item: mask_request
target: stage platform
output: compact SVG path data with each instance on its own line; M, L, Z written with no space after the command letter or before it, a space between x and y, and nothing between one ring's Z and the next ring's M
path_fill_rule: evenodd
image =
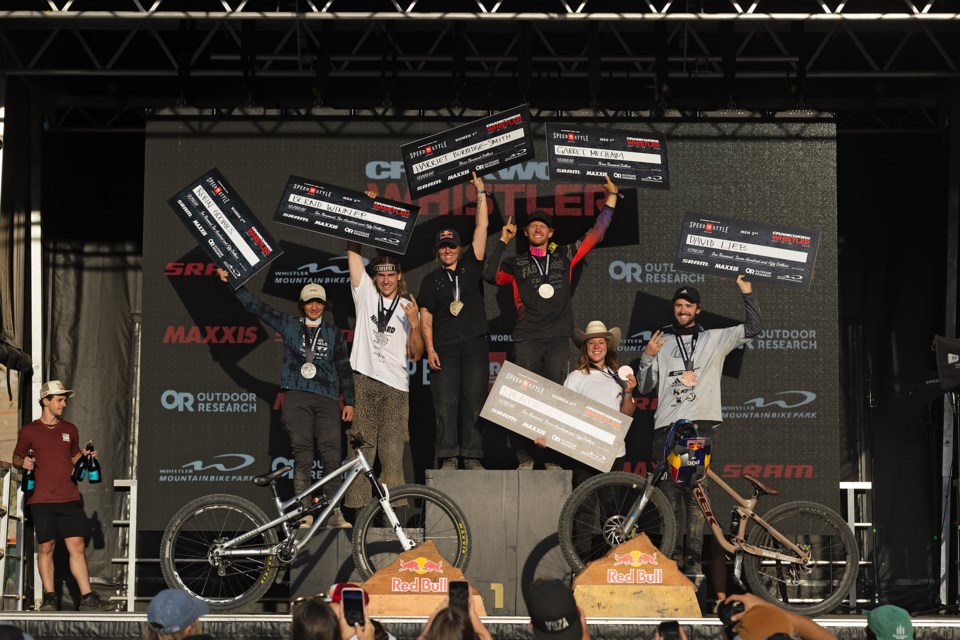
M145 613L86 614L72 613L1 612L0 618L10 622L33 635L36 640L82 640L93 639L140 640L146 619ZM290 632L290 616L286 614L212 614L202 618L204 632L223 639L287 639ZM660 619L642 618L588 618L588 626L592 640L651 640ZM934 616L914 619L915 639L920 640L960 640L960 616ZM861 640L865 637L866 617L852 615L817 618L817 622L835 634L839 640ZM511 640L531 637L527 618L499 616L482 619L496 640ZM724 640L723 630L717 618L681 619L689 640ZM427 619L423 617L379 617L385 628L401 640L415 640Z

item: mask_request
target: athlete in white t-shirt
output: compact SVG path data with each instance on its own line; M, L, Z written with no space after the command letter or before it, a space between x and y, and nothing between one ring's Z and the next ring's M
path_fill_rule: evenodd
M364 266L359 244L350 242L346 250L351 279L351 291L356 310L356 322L350 360L354 373L356 392L356 404L353 430L373 446L369 457L371 464L379 457L381 465L380 480L389 487L404 484L402 463L405 444L409 439L408 422L408 398L409 380L406 360L419 360L423 353L418 306L412 295L407 298L402 269L397 258L382 254L371 261L372 276L368 274ZM356 481L348 489L345 500L347 507L356 508L364 506L371 498L369 483ZM351 458L356 455L352 449L347 454Z

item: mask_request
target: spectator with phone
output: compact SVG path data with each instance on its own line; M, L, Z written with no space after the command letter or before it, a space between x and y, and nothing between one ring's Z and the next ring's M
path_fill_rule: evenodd
M417 640L492 640L492 636L480 619L469 596L469 585L465 605L461 597L454 595L456 590L450 592L430 617Z
M660 623L654 636L654 640L687 640L687 637L683 629L676 620L671 621L664 621Z
M718 607L718 615L723 622L726 637L731 640L737 636L741 640L837 640L833 634L806 616L788 611L752 594L735 594L726 598Z
M344 592L348 590L355 590L362 593L362 605L364 609L369 605L369 595L360 587L353 583L334 583L330 588L323 601L329 604L334 614L339 617L344 597ZM386 631L382 624L370 618L370 622L373 626L374 632L373 640L396 640L395 636ZM358 636L351 627L349 635L344 637L344 640L358 640L363 636ZM352 606L355 611L357 599L355 597ZM354 595L352 591L347 597L349 599ZM356 612L350 615L355 616ZM350 624L350 620L346 621Z
M323 599L323 593L312 596L295 600L291 606L291 640L343 640L338 613Z

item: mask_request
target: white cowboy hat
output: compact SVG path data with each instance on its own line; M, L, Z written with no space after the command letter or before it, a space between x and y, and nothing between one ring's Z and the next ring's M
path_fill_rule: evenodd
M614 327L608 330L604 323L598 320L595 320L588 323L584 332L578 329L574 330L573 340L578 348L591 338L601 337L605 338L609 349L614 350L617 348L621 339L621 331L619 327Z

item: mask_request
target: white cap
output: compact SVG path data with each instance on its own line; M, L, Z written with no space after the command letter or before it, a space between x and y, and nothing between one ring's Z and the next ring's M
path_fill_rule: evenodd
M60 380L51 380L42 384L40 391L39 398L42 399L52 395L61 395L72 396L75 392L66 388Z
M302 288L300 295L300 302L306 302L313 299L318 299L324 302L327 300L325 289L321 285L313 283L309 283Z

